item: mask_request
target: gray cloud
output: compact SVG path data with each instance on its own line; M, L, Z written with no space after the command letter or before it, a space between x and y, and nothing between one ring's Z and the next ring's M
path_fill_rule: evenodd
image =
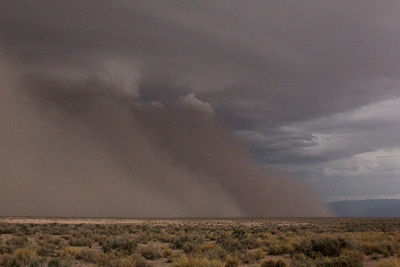
M256 141L252 140L251 135L243 135L254 144L254 149L264 163L297 173L306 177L314 184L330 199L343 199L377 197L385 197L385 193L389 196L398 198L394 189L399 187L397 178L400 173L399 165L400 153L400 140L398 135L400 122L399 97L369 105L350 111L335 114L315 120L290 124L281 128L282 132L292 131L290 135L281 134L276 137L267 135L259 137ZM281 146L281 150L277 151L268 150L272 144ZM260 140L267 140L268 147L256 142ZM286 136L285 142L280 142L280 136Z
M378 97L389 97L398 91L387 89L385 95L376 88L360 88L367 81L373 82L384 77L398 79L399 55L397 45L399 28L396 21L399 7L395 2L387 2L383 5L367 2L362 6L349 3L334 3L304 2L300 4L287 1L276 3L244 3L240 1L200 4L190 3L161 2L150 4L141 1L110 3L106 1L94 4L77 1L60 2L43 5L40 1L19 1L19 3L5 3L1 23L6 26L2 32L4 43L19 59L51 68L69 67L88 70L99 68L99 61L109 58L122 58L139 66L141 72L143 89L150 86L166 85L195 92L212 93L207 100L217 107L231 107L234 112L261 119L278 121L314 118L321 114L370 103ZM164 90L162 94L168 94L170 90ZM317 101L324 98L330 101Z

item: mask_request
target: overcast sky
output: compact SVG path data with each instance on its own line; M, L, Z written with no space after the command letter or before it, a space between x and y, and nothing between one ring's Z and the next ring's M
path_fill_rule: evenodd
M141 102L169 105L183 96L208 104L204 106L218 117L238 135L248 142L255 158L260 164L294 174L316 187L318 193L326 200L400 197L400 1L240 1L73 1L12 1L0 0L0 43L3 54L23 72L44 77L52 76L72 81L94 76Z

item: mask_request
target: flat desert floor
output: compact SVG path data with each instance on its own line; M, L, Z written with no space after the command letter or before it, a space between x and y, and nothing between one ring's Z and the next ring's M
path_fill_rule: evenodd
M342 266L400 266L400 218L352 218L234 219L116 219L94 218L42 218L0 217L0 266L135 266L142 267L151 266L198 267L271 266L313 266L317 267Z

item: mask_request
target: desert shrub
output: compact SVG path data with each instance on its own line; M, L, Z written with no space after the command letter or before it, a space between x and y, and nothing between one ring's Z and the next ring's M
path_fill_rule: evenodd
M228 256L228 252L221 248L220 246L216 245L214 249L200 251L195 255L198 255L200 257L204 257L208 259L214 259L223 261L226 260L227 256Z
M325 258L317 262L316 267L362 267L362 261L359 260L359 259L348 257L342 255L342 256L330 258Z
M8 254L0 254L0 266L10 266L11 261L12 257L12 255L7 253Z
M16 248L21 248L25 247L28 243L27 237L23 236L21 237L13 237L10 239L6 241L6 245L13 246L18 247Z
M137 243L133 241L133 240L126 236L122 237L113 237L107 240L103 243L102 249L105 253L109 252L113 250L125 252L129 254L131 254L135 252L137 248Z
M241 253L240 258L240 259L243 263L247 264L251 263L256 262L262 259L264 255L263 254L262 250L258 250L251 252L247 252Z
M295 252L295 248L300 246L301 242L302 239L297 235L289 231L288 235L285 235L285 233L279 233L279 235L272 235L268 233L264 233L261 237L262 238L260 242L266 252L271 255L275 255L292 254Z
M230 255L228 255L226 259L226 261L224 267L237 267L239 264L239 258L236 256L234 257Z
M188 254L197 250L198 250L199 246L198 244L190 242L185 242L182 247L182 250L187 254Z
M399 245L396 241L396 243L386 240L382 241L367 241L361 242L361 248L364 253L368 255L371 255L375 253L385 255L385 257L390 257L388 256L392 255L397 252L399 248Z
M323 238L319 239L311 240L311 244L312 248L313 251L321 253L324 256L328 256L332 257L339 256L341 253L342 249L348 247L348 243L343 239L342 238L336 239L326 238Z
M129 256L123 257L119 257L112 253L108 253L106 254L102 252L99 252L96 256L95 262L97 266L114 267L150 267L147 263L145 258L144 258L139 254L135 253Z
M163 246L162 251L163 254L161 255L166 258L170 256L173 252L171 248L164 248Z
M68 240L70 246L86 246L90 247L92 243L92 240L89 238L76 237L70 236Z
M280 259L276 261L271 260L265 261L261 264L261 267L285 267L287 266L285 262L282 260Z
M172 241L171 246L174 249L183 249L185 244L186 244L187 248L190 246L200 245L204 243L205 242L203 238L196 236L195 236L188 234L180 234Z
M113 266L117 266L116 257L115 255L111 254L112 253L107 254L103 252L99 252L96 257L95 262L98 266L105 266L109 267Z
M263 250L261 248L259 249L255 250L257 251L252 252L252 254L255 260L257 261L261 260L264 256Z
M253 255L252 254L248 252L245 252L241 254L240 257L241 262L243 262L245 264L253 263L254 261Z
M255 237L251 234L250 234L245 237L245 238L241 240L241 242L244 246L244 247L248 249L252 249L259 248L261 245L261 241Z
M118 265L115 267L147 267L149 266L144 258L139 254L133 254L128 257L120 259L117 262Z
M37 249L38 255L43 256L48 256L53 255L56 249L56 245L52 243L48 243L41 241L39 243L38 241L39 248Z
M98 253L100 252L88 249L81 249L75 256L76 259L79 260L81 259L82 260L89 263L96 263Z
M295 250L292 244L288 242L271 242L265 249L269 255L275 255L292 254L294 251Z
M157 259L161 257L162 255L162 251L159 249L152 246L147 246L139 249L139 253L145 258L151 260Z
M34 267L38 266L43 263L45 259L40 257L35 249L31 247L27 247L25 248L21 248L15 251L11 258L9 262L10 266L27 266Z
M321 256L338 257L341 253L343 249L348 247L350 245L344 239L340 238L336 239L326 237L322 237L324 238L311 239L311 241L305 240L299 245L296 247L296 251L303 253L309 257L314 258Z
M221 246L224 249L228 252L230 253L237 252L243 252L245 249L244 245L237 239L232 237L227 237L219 240L218 241L218 242Z
M63 259L67 259L71 258L75 260L82 260L89 263L96 263L97 261L98 256L100 252L99 251L91 250L87 248L73 247L68 247L58 255Z
M1 244L0 245L0 254L11 254L18 248L16 247L11 245Z
M139 234L138 232L137 238L137 242L142 244L146 244L150 241L151 237L148 232L140 232Z
M59 256L63 257L69 255L74 257L75 259L75 257L82 249L83 248L73 247L69 247L71 246L67 247L61 252L57 254L59 254Z
M61 237L57 236L44 235L40 238L39 236L37 237L47 243L52 243L50 244L58 245L60 244L62 240Z
M179 251L171 251L173 252L169 255L167 257L168 262L173 262L177 259L183 256L184 255L186 255L183 252Z

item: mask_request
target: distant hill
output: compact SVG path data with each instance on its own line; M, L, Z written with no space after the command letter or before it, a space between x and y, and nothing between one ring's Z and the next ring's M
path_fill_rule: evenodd
M359 200L341 201L329 203L330 207L335 214L340 217L400 217L400 199L369 199L367 200Z

